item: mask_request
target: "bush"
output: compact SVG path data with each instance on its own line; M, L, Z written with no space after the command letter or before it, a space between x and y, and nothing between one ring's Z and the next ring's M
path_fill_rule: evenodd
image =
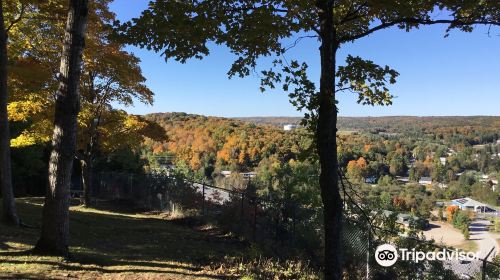
M241 277L241 279L253 280L262 279L281 279L285 280L288 279L313 280L320 279L320 273L310 268L308 264L301 261L287 261L283 262L278 260L268 259L257 259L247 262L235 260L230 261L229 264L233 263L233 267L237 267L237 272Z

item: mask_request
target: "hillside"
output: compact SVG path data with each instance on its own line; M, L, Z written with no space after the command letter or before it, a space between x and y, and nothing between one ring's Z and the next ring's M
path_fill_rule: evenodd
M282 125L287 124L296 124L300 122L300 118L294 117L268 117L232 118L211 117L181 113L156 113L145 115L146 119L156 122L165 129L168 138L163 141L157 141L147 140L145 144L153 154L167 153L175 156L178 164L180 160L193 170L199 170L205 168L213 168L246 171L250 171L257 167L263 159L271 159L275 162L283 162L301 157L306 152L310 150L311 141L305 128L292 131L284 131ZM425 136L427 142L445 138L449 142L473 145L495 142L500 128L500 117L473 116L469 117L418 117L396 116L394 117L340 117L339 122L339 129L345 131L357 131L364 135L371 137L375 135L399 135L398 138L412 137L414 139L421 139ZM375 140L362 139L350 137L349 142L371 142Z
M145 116L148 120L156 122L164 128L167 133L168 140L161 142L156 142L149 140L145 143L151 150L153 154L174 153L177 163L186 163L192 170L209 169L214 167L233 170L250 171L260 163L263 159L270 158L277 161L285 161L298 158L310 145L309 138L304 130L288 132L279 127L268 125L257 125L234 119L193 115L182 113L158 113Z
M79 207L71 207L70 221L71 225L71 249L72 255L70 260L49 256L37 256L26 253L38 239L39 229L0 226L0 279L221 279L234 279L235 277L219 269L223 263L227 263L227 258L238 257L245 254L247 246L243 243L212 230L191 227L181 219L170 219L160 215L150 215L132 212L129 207L126 212L118 212L114 206L103 209L95 209ZM43 198L24 198L18 200L19 214L27 224L39 226L42 212Z

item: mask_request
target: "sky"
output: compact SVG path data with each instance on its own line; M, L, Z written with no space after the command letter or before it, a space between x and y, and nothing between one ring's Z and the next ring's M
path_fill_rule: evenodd
M390 86L391 93L396 96L391 106L364 106L356 103L357 96L349 92L341 93L339 97L339 112L341 116L375 116L410 115L415 116L500 115L500 28L493 28L488 36L486 27L478 27L471 33L453 31L448 38L444 38L446 26L435 26L422 27L408 33L396 28L387 29L342 47L337 58L340 62L349 54L371 60L380 65L388 65L400 73L396 84ZM144 114L158 112L182 112L205 115L229 117L268 116L303 116L290 104L287 94L278 90L262 93L259 89L260 79L253 75L246 78L228 78L227 72L235 58L224 46L212 46L210 55L202 60L192 59L183 65L171 59L167 62L157 53L130 46L126 48L141 59L141 67L147 80L146 84L155 94L155 101L153 106L144 105L137 102L134 107L120 107L133 114ZM314 39L305 39L287 54L287 59L296 59L307 62L310 68L309 75L316 82L319 78L319 59L318 42ZM120 21L125 21L138 16L147 6L148 0L115 0L110 7Z

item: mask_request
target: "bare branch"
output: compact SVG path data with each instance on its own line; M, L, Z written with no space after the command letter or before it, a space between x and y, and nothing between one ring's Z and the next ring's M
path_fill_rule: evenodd
M226 9L221 10L224 12L238 12L255 10L263 7L258 7L252 6L250 7L241 7ZM275 12L283 13L287 13L290 12L286 9L282 9L271 7L266 7L267 9L272 11Z
M354 35L341 37L339 40L341 42L347 42L362 38L369 35L374 32L400 24L408 23L409 24L420 24L424 25L445 24L449 24L454 27L480 24L481 25L500 25L500 21L488 20L475 20L471 21L451 20L444 20L446 19L438 20L427 20L416 18L403 18L388 22L383 22L380 24L363 32Z
M335 93L347 90L352 90L352 87L350 86L348 87L340 88L335 90Z
M320 36L318 35L304 35L306 36L301 36L296 39L293 44L292 44L284 49L284 52L286 52L291 49L297 46L299 42L306 38L317 38Z

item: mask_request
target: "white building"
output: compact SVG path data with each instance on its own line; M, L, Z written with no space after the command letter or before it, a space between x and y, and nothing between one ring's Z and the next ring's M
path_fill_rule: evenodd
M288 125L284 125L283 128L284 131L290 131L295 129L299 127L299 125L293 124L286 124Z
M451 201L451 205L455 205L459 207L462 210L469 210L471 211L483 213L487 212L491 213L496 212L498 211L493 207L475 200L468 197L464 198L456 199Z
M424 185L431 185L432 183L432 178L430 177L421 177L419 181L419 184Z

